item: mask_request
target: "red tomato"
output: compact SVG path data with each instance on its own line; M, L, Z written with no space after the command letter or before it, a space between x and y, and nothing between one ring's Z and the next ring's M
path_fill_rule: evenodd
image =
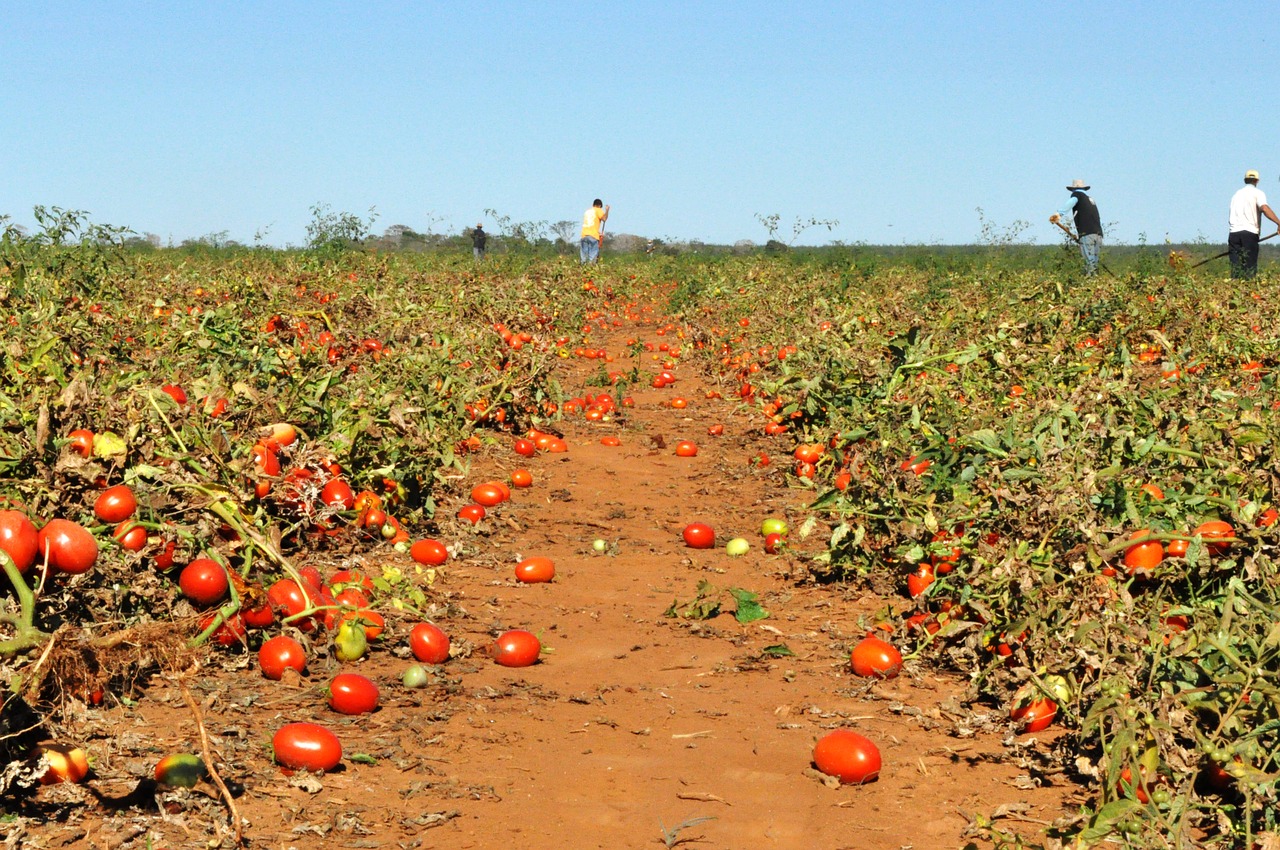
M98 553L98 547L95 538L85 529L77 523L63 519L50 520L38 533L38 550L46 554L46 564L49 568L71 574L79 574L87 572L95 563Z
M326 728L313 723L299 722L284 725L273 737L273 753L276 762L287 768L321 772L333 769L342 760L342 747L336 736Z
M819 740L813 749L813 761L818 770L827 775L837 777L843 784L862 784L873 781L878 777L882 762L878 747L866 737L847 729L836 729Z
M1126 549L1122 560L1129 576L1145 577L1160 565L1164 557L1164 551L1163 544L1157 540L1149 540L1132 545ZM1129 536L1130 540L1150 536L1151 530L1145 528L1133 532Z
M375 640L384 633L386 625L385 618L377 611L368 608L364 608L357 611L344 613L340 622L345 622L353 620L364 630L367 641Z
M410 647L416 659L422 662L432 664L441 664L449 658L450 640L445 632L433 624L424 622L415 625L411 630L409 640Z
M369 576L358 570L341 569L334 573L329 582L329 586L337 592L351 586L366 592L373 592L375 588L374 582Z
M285 669L291 668L301 674L306 668L306 656L304 648L296 639L283 635L279 635L271 638L264 642L258 652L259 665L264 677L274 680L281 679Z
M231 646L242 642L246 635L246 626L241 614L237 613L228 618L211 634L211 639L220 646ZM202 632L211 626L216 619L217 611L211 611L202 617L199 623L199 631Z
M228 594L229 580L226 571L222 565L212 559L198 558L184 567L179 576L179 587L188 598L201 605L212 605L222 600Z
M187 403L187 395L181 386L173 384L166 384L161 387L161 391L169 395L175 403L181 406Z
M68 447L74 452L82 457L91 457L93 446L95 436L94 432L86 429L75 429L68 436Z
M899 651L889 643L877 637L871 636L864 639L855 645L851 653L851 668L854 674L864 677L892 678L897 676L902 666L902 657Z
M709 525L702 523L691 523L684 528L683 539L688 547L698 549L709 549L715 546L715 532Z
M495 482L487 482L475 486L470 493L472 501L484 507L494 507L502 503L505 499L502 491Z
M524 667L532 665L538 661L541 648L540 640L533 634L525 630L510 630L499 636L492 648L494 659L499 665L507 667Z
M924 593L927 588L934 582L936 575L934 567L930 564L921 562L907 578L907 583L909 595L914 598Z
M555 572L554 564L551 559L544 557L529 557L516 564L515 571L516 578L522 583L538 583L549 582L554 578Z
M90 769L86 753L83 749L56 744L46 744L39 747L38 752L49 763L49 768L40 780L43 785L62 783L80 783L88 774Z
M477 525L488 514L482 505L472 503L465 505L458 510L457 517L462 520Z
M785 541L783 535L779 533L771 533L765 536L764 543L764 549L767 554L778 554L783 547Z
M616 447L621 446L621 441L619 437L612 435L608 435L601 438L600 444L609 447Z
M2 510L0 514L0 547L13 561L19 573L25 573L33 564L40 549L38 541L39 535L35 527L24 514L13 510Z
M334 595L334 601L339 605L357 609L367 608L369 605L369 600L365 592L360 588L353 586L345 586Z
M275 620L275 613L269 601L265 601L255 608L244 608L241 613L246 626L253 628L265 628L271 625Z
M344 479L334 478L327 482L321 490L321 500L324 505L340 510L353 510L355 502L355 495L352 489Z
M1210 542L1222 538L1235 538L1233 527L1228 523L1220 520L1212 520L1197 526L1191 534L1200 536L1204 540L1206 549L1213 554L1220 554L1229 550L1231 544L1227 542Z
M419 563L430 566L438 566L447 562L449 555L447 548L437 540L430 539L416 541L410 548L410 555L413 560Z
M378 707L380 695L376 684L364 676L354 673L341 673L334 677L329 686L327 700L330 707L343 714L356 715L370 712Z
M270 586L267 591L268 599L273 607L284 612L286 618L296 615L320 602L320 594L318 589L308 586L305 596L302 588L293 579L280 579ZM296 622L297 627L305 632L314 628L314 621L309 617Z
M533 441L526 439L517 439L514 443L514 451L521 456L532 457L537 453L537 447Z
M675 448L675 454L680 457L693 457L697 455L698 451L696 444L690 441L680 441Z
M519 488L526 488L532 486L533 480L532 475L529 470L521 468L512 471L511 476L512 486Z
M714 424L709 426L707 432L709 436L721 436L724 432L724 424Z
M1023 733L1032 733L1041 731L1051 725L1056 716L1058 706L1056 702L1047 698L1040 698L1029 701L1024 705L1013 708L1010 713L1010 718L1019 724Z
M130 520L126 520L119 523L113 531L113 536L122 548L128 551L141 551L147 544L147 533L145 528Z
M132 516L137 506L136 498L132 490L128 485L120 484L107 489L101 493L95 503L94 513L102 522L114 524L119 523Z

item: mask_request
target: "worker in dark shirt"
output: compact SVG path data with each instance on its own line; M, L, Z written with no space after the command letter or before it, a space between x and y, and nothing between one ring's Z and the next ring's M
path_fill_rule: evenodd
M1050 218L1055 224L1069 213L1073 216L1077 237L1087 276L1096 275L1099 264L1103 233L1099 213L1096 205L1086 193L1091 187L1077 178L1067 189L1071 194L1069 201L1058 213Z
M481 223L477 223L472 233L473 249L474 258L478 261L483 259L486 247L487 235L484 231Z

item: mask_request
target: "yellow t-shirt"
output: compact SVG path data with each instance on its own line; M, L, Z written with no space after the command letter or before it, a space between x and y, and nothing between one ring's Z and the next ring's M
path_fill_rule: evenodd
M597 207L593 206L584 213L581 237L587 237L600 238L600 224L604 217L604 211L602 207Z

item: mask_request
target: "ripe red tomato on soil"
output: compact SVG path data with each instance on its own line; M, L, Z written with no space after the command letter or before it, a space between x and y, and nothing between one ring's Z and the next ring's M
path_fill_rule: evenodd
M277 731L273 738L273 754L276 762L287 768L321 772L333 769L342 759L342 745L331 731L315 723L298 722L287 724Z
M281 680L285 669L293 669L299 673L304 672L306 665L306 656L304 648L296 639L285 635L280 635L271 638L264 642L258 651L258 659L260 668L264 677L274 680Z
M505 494L497 482L487 482L477 485L473 488L470 495L473 502L487 508L499 505L509 497L509 492Z
M447 634L436 625L424 622L416 624L410 632L409 641L410 648L415 658L419 661L430 664L441 664L449 658L450 640Z
M881 755L876 745L865 736L847 729L836 729L819 740L813 749L813 761L818 770L824 774L836 777L844 784L860 785L877 779L882 766Z
M495 662L502 666L515 668L530 666L537 662L541 651L540 640L533 634L525 630L509 630L498 637L492 647L492 652Z
M220 601L229 593L229 581L226 571L222 565L208 558L197 558L184 567L179 576L179 587L188 598L201 605L212 605Z
M410 548L410 557L417 562L429 566L438 566L443 564L448 560L449 554L447 548L439 541L432 539L425 539L415 542Z
M527 488L532 486L533 480L531 472L526 469L521 468L512 471L511 476L511 480L512 486L519 488Z
M93 431L85 429L75 429L68 436L68 448L75 453L86 458L90 457L92 453L94 440L95 435Z
M0 513L0 547L13 561L19 573L25 573L35 561L36 557L40 550L38 542L39 534L36 528L25 515L18 511L3 509Z
M913 598L920 596L935 581L936 575L935 568L930 564L921 561L907 577L907 584L909 595Z
M892 678L897 676L902 666L902 657L900 652L889 643L877 637L870 636L865 638L853 647L850 661L852 670L857 676L868 677Z
M698 451L697 445L690 441L680 441L675 448L675 454L680 457L693 457L697 455Z
M552 581L555 575L555 569L553 561L546 557L537 556L524 559L515 566L515 575L518 581L525 583L543 583Z
M80 783L88 774L90 769L86 752L80 748L57 744L45 744L40 747L38 751L50 765L40 780L43 785L63 783Z
M109 488L101 493L95 502L94 513L101 522L114 524L119 523L132 516L137 506L136 498L131 488L123 483Z
M71 574L79 574L87 572L94 564L98 555L98 548L96 540L89 532L77 523L63 519L52 519L38 532L37 545L39 551L46 553L46 565L51 569Z
M457 513L458 519L468 522L474 525L478 524L487 514L486 509L481 505L475 503L464 505Z
M1058 706L1056 702L1050 699L1042 697L1013 708L1010 713L1010 718L1019 725L1023 733L1032 733L1041 731L1051 725L1056 716Z
M709 549L715 547L715 534L713 529L705 523L695 522L686 526L682 535L687 547L698 549Z
M344 672L334 677L329 686L327 694L327 701L330 707L343 714L356 715L371 712L379 706L380 694L377 685L365 676L356 673Z

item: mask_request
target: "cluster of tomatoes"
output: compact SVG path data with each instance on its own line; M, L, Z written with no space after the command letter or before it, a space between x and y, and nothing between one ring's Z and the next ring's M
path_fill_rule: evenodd
M1204 540L1206 549L1212 554L1220 554L1226 552L1235 538L1234 528L1227 522L1220 520L1211 520L1198 525L1188 537L1176 536L1166 542L1155 536L1150 528L1139 529L1131 533L1128 539L1134 542L1125 549L1122 562L1128 578L1148 579L1167 557L1186 557L1192 538ZM1259 526L1264 527L1275 524L1279 517L1273 508L1260 515ZM1103 566L1103 575L1114 576L1118 574L1114 566Z

